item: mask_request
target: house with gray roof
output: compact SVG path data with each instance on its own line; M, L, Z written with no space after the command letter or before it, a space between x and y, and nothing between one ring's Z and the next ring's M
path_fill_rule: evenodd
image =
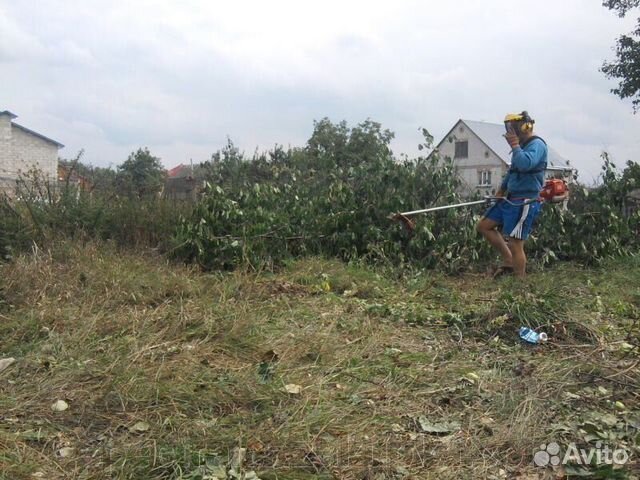
M504 138L505 129L503 124L498 124L460 119L438 144L430 156L438 154L442 158L448 158L452 160L455 167L463 184L463 193L470 195L477 193L483 195L492 195L498 191L503 177L510 167L510 147ZM547 177L558 177L570 180L573 176L574 170L565 159L549 145L548 150L548 166Z
M64 148L62 144L52 139L14 122L16 115L8 111L0 111L0 191L7 190L14 188L18 177L36 168L44 178L52 182L56 182L58 173L58 150Z

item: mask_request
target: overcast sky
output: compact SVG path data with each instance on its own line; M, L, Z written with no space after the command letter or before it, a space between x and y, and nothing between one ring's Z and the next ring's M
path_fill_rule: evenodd
M422 126L439 138L460 118L501 122L505 113L527 109L537 121L538 133L580 169L586 182L598 175L602 149L607 149L621 166L629 158L640 162L640 114L633 116L630 102L623 102L609 92L614 84L597 71L604 59L611 59L616 36L632 30L636 18L620 19L597 0L539 0L535 2L459 0L455 2L415 0L376 1L202 0L86 0L80 3L63 0L0 0L0 110L8 109L20 117L15 121L66 144L60 155L71 158L83 147L86 161L95 165L118 165L138 146L148 146L168 168L182 162L205 160L225 144L227 135L247 153L277 144L302 146L312 133L313 121L324 117L356 123L371 118L396 133L393 152L416 156Z

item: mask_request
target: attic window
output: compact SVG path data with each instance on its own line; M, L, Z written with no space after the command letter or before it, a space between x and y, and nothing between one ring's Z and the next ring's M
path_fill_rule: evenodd
M485 151L485 158L489 158L489 151Z
M468 158L468 141L459 141L455 143L455 149L454 158Z
M462 126L459 127L459 132L462 132L460 133L464 132L464 127Z

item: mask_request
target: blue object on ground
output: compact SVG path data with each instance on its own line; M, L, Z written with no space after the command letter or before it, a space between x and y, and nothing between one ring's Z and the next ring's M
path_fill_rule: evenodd
M521 339L528 343L534 344L538 344L547 341L547 334L543 332L539 333L527 327L522 326L519 331L519 335Z

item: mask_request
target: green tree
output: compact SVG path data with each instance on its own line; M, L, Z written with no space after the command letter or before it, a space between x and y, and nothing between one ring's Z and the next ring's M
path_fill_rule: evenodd
M626 166L622 173L621 182L624 195L627 195L634 190L640 188L640 164L630 160L626 162Z
M126 195L133 197L141 198L159 193L162 189L166 176L166 172L161 163L159 158L152 155L147 147L145 147L131 153L126 161L117 168L117 183L119 192Z
M307 143L307 151L318 161L320 166L343 167L353 167L391 156L390 143L394 136L393 132L382 128L380 124L369 119L350 129L345 121L335 124L331 122L327 117L314 123L314 131Z
M605 62L600 70L609 78L619 79L619 85L611 91L622 99L627 98L632 99L633 110L635 114L640 108L640 18L638 18L638 23L636 29L628 34L619 36L616 45L616 61L612 62ZM603 5L608 8L617 12L620 17L623 17L632 9L640 6L640 0L604 0Z

